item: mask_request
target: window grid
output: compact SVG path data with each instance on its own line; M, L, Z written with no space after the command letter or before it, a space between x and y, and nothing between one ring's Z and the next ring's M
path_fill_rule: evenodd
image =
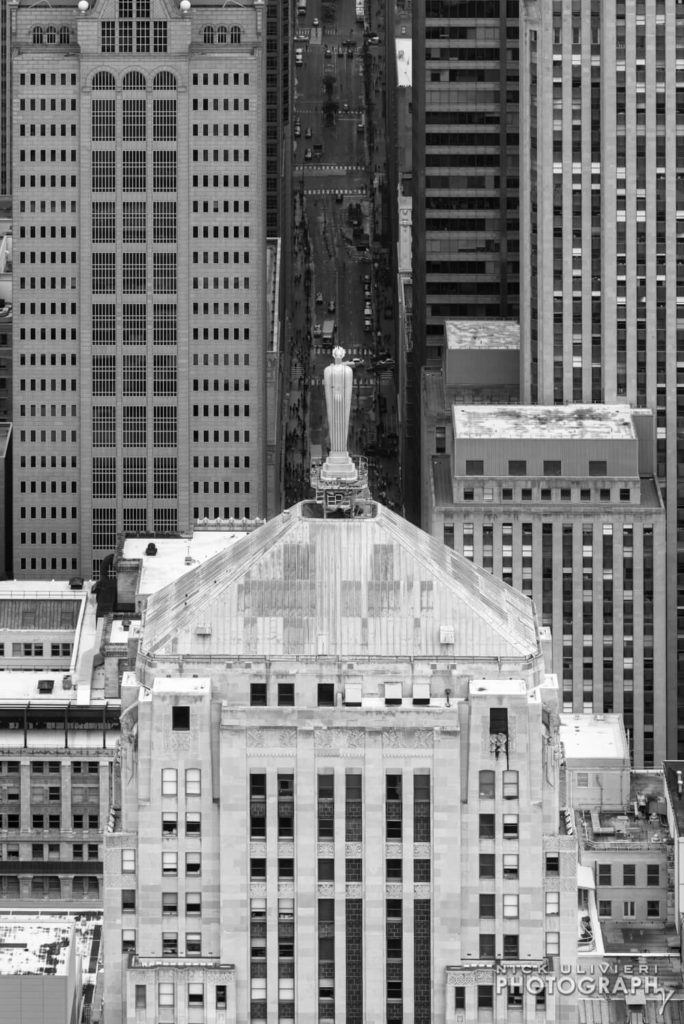
M101 304L97 303L92 305L92 325L93 343L100 344L114 344L116 341L116 308L114 304Z
M143 202L123 202L123 243L146 243L146 204Z
M154 497L159 499L164 498L177 498L177 461L175 457L155 457L153 471Z
M146 479L146 467L147 465L145 457L126 457L123 461L123 497L127 499L130 498L146 498L147 494Z
M144 354L132 354L128 353L123 355L123 394L125 397L134 396L144 397L146 394L146 358Z
M123 411L123 447L146 447L146 410L144 406L124 406Z

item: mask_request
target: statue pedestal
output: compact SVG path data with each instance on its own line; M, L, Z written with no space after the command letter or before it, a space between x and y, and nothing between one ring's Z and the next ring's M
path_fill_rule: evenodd
M348 453L346 451L332 453L327 457L320 471L320 478L322 482L340 480L346 482L355 482L358 478L358 471L351 458Z

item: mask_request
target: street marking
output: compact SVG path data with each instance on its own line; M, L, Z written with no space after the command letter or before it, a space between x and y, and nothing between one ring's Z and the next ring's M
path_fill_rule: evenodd
M365 196L367 193L367 189L362 187L363 188L351 189L352 188L340 189L333 188L325 189L304 188L304 194L309 196L320 195L334 195L341 194L347 196Z
M340 165L320 164L314 162L305 164L295 165L295 170L299 175L307 171L311 171L319 173L326 173L330 172L337 173L341 173L349 171L361 172L365 172L366 168L362 165Z

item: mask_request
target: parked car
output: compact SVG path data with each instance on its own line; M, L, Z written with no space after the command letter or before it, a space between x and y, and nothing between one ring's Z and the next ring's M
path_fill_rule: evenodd
M372 307L370 303L371 302L366 302L364 306L364 316L371 317L372 315Z
M369 274L365 274L363 278L364 284L366 284L370 285L371 281L371 278Z
M330 299L329 303L327 308L329 313L335 313L336 307L335 301L334 299Z
M303 65L303 48L295 48L295 63L298 67Z
M301 126L299 123L295 123L294 128L294 134L295 138L299 138L301 135Z
M315 322L313 329L313 338L320 338L322 335L322 329L321 324Z
M324 301L323 297L323 293L321 291L317 292L315 301L317 305L322 305Z
M324 49L324 57L327 59L332 58L333 54L331 48L326 46Z
M305 131L305 138L310 139L312 136L312 130L310 126L307 126L306 130Z
M364 332L368 332L372 331L372 321L369 317L365 317L364 322Z
M318 17L314 17L312 23L314 28L319 27L319 21Z
M309 147L305 151L304 156L304 160L307 161L311 161L312 159L312 151Z

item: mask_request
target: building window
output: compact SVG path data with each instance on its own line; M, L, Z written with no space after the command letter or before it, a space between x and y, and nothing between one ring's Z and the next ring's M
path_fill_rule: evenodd
M656 900L647 900L647 918L658 918L660 915L660 901Z
M178 875L178 856L177 852L162 852L162 875L170 877Z
M176 811L167 811L162 813L162 835L171 836L177 836L178 832L178 816Z
M160 982L158 986L158 1005L160 1008L165 1007L174 1007L175 1003L175 987L173 982Z
M191 835L201 836L201 816L200 812L186 812L185 832L186 836Z
M598 863L598 884L602 886L612 886L612 866L609 864L604 864Z
M559 955L560 945L560 932L546 932L546 942L545 947L546 955Z
M636 886L636 864L623 864L623 886Z
M586 772L577 772L576 777L576 783L578 788L587 788L589 784L589 774Z
M487 919L494 918L495 916L495 895L491 893L479 894L479 917Z
M545 900L546 909L545 911L547 915L558 915L560 912L560 892L547 892Z
M162 916L177 915L178 911L178 896L177 892L162 892Z
M162 769L161 779L162 783L162 789L161 787L162 796L177 796L177 769L166 768L168 769Z
M612 914L612 902L609 900L598 900L598 911L600 917L610 917Z
M561 476L562 474L561 460L544 460L543 465L543 476Z
M465 986L456 986L454 989L454 1010L465 1010L466 1005Z
M480 770L479 775L479 797L485 799L494 799L495 795L495 772L491 770Z
M495 854L479 854L479 878L495 878Z
M115 151L94 151L92 154L92 192L115 191Z
M494 959L496 954L495 945L495 934L481 933L479 937L479 957L482 959Z
M589 460L589 477L603 477L607 476L607 462L603 460Z
M386 836L388 841L402 839L402 776L397 774L387 774L386 779Z
M484 464L483 460L466 460L465 469L466 476L480 476L484 475Z
M519 872L519 859L518 854L503 854L503 877L509 879L517 879Z
M216 1009L226 1009L227 1005L227 985L217 985L215 990L216 1000Z
M518 799L518 770L504 770L503 775L503 795L504 799Z
M192 769L186 769L185 776L185 793L186 797L199 796L201 795L201 770L194 768Z
M125 953L135 952L136 944L136 929L122 929L122 952Z
M624 901L623 906L623 917L628 919L636 917L635 905L635 901Z
M519 936L516 934L505 934L503 937L503 955L505 959L519 959Z
M519 833L518 828L518 815L512 814L503 814L503 834L504 838L517 838Z
M134 849L123 849L121 852L121 869L122 873L134 873L136 869L136 853Z
M495 819L493 814L479 814L479 839L493 839L495 836Z
M435 452L438 454L442 454L446 452L446 428L443 426L436 426L435 431Z
M135 985L135 1009L143 1009L147 1007L147 989L146 985Z
M503 916L506 918L518 918L518 894L503 894Z
M493 1001L493 985L477 985L477 1005L478 1009L492 1009L494 1004Z
M522 476L527 475L527 464L525 460L509 460L508 465L508 475L517 475Z
M647 886L660 886L660 865L656 863L657 864L647 864Z

